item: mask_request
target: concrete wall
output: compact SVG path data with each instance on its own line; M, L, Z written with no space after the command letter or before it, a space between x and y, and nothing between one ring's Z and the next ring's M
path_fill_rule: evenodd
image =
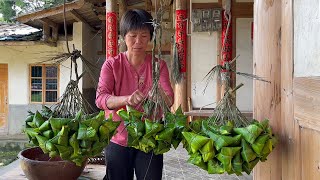
M1 56L0 63L4 63L8 64L8 98L9 108L8 117L7 134L17 134L21 133L22 127L28 110L34 111L41 109L41 104L29 104L29 65L38 63L56 55L67 51L66 49L65 41L59 41L56 47L49 46L39 42L30 42L30 44L24 45L19 45L19 41L12 45L0 45L0 52ZM61 96L70 79L70 60L68 60L60 66L60 84L58 96ZM82 23L74 23L73 34L72 40L69 41L70 51L73 51L72 45L74 44L76 49L82 50L82 36L83 32L82 27ZM82 71L82 64L79 60L78 65L80 75ZM82 89L82 80L79 84L79 88ZM75 77L74 73L72 77Z
M100 70L102 65L105 60L105 55L98 55L98 51L102 51L102 38L101 33L97 34L97 32L92 32L90 28L86 25L84 24L82 28L83 32L82 37L83 41L82 42L82 54L87 61L88 61L95 66L95 68L92 73L92 76L90 74L86 73L83 78L83 94L86 99L91 105L94 109L95 110L97 110L95 103L96 88L94 83L92 82L94 81L92 77L93 75L94 76L96 81L98 81L98 78L100 74ZM85 65L83 65L84 70L85 70Z
M237 71L245 73L249 73L252 74L253 72L253 49L251 37L251 22L253 22L253 18L237 18L236 25L236 54L241 56L237 59L236 63L236 67ZM236 103L240 111L248 111L252 112L253 108L253 80L244 77L237 74L236 79L236 83L238 84L242 83L245 85L238 90L237 91L237 98Z
M320 76L320 35L319 31L320 27L320 0L308 0L307 2L303 0L295 0L294 3L294 56L294 76L299 77Z

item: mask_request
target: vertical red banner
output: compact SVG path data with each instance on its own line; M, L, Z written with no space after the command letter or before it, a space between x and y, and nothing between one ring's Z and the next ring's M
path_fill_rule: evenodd
M106 15L106 58L112 57L116 56L117 52L118 41L117 28L117 16L115 12L107 12Z
M180 72L186 72L187 58L187 10L176 10L176 46L178 51L178 55L181 67Z
M227 31L228 25L228 21L225 17L224 14L224 10L222 13L222 36L221 34L222 55L221 60L222 58L222 65L223 63L224 62L233 60L232 59L232 28L231 23L230 21L228 32ZM223 44L224 42L225 40L225 44Z

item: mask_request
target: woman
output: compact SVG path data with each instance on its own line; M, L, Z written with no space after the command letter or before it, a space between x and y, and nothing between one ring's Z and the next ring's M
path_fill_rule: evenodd
M107 118L111 112L115 121L121 121L121 118L115 113L118 109L123 108L128 105L142 111L141 103L151 88L152 84L152 56L146 53L147 45L152 39L153 34L152 17L149 13L143 10L136 9L127 11L123 16L120 23L120 33L124 39L127 47L127 51L112 58L107 59L103 65L101 70L97 92L96 100L96 104L100 109L104 109L106 113ZM146 153L127 146L127 132L122 121L117 131L118 133L112 138L110 144L105 148L106 166L107 166L105 179L112 180L132 180L135 172L137 180L147 179L158 180L162 180L163 159L163 155L155 155L152 153ZM173 104L173 92L169 78L168 68L164 60L160 60L160 90L163 98L169 107Z

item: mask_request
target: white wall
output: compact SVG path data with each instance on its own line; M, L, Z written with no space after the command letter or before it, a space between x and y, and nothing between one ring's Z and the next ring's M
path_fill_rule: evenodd
M236 68L238 72L250 73L251 75L253 72L253 48L251 38L251 22L253 22L253 18L237 18L236 25L236 54L241 56L236 60ZM243 76L237 75L236 80L237 85L241 83L245 84L237 91L237 98L236 103L240 111L253 111L253 79L244 78Z
M103 63L105 60L105 55L98 55L98 51L102 51L102 38L101 33L94 32L88 27L89 26L84 24L82 30L83 28L82 40L83 38L82 47L82 55L91 63L96 66L96 71L92 73L97 76L97 80L98 79L100 72L101 67ZM95 88L93 82L92 84L92 79L88 72L87 72L83 78L83 87L84 89L89 88Z
M320 26L320 0L307 0L309 1L301 0L295 0L294 3L294 56L294 76L297 77L320 76L320 32L319 34Z
M79 22L75 22L73 25L73 36L72 41L68 41L70 52L74 51L73 50L73 44L75 47L75 49L80 50L82 53L83 48L82 47L83 23ZM60 67L60 96L62 95L65 90L66 87L70 80L70 59L69 59L63 63ZM79 77L82 72L82 63L80 57L77 61L78 67L78 71ZM66 43L65 41L59 41L59 46L64 50L62 51L67 52L67 48ZM82 78L79 82L78 86L81 92L82 90ZM75 72L73 70L72 72L72 79L75 80L76 78ZM73 67L74 69L74 64Z
M8 64L8 101L9 105L25 105L29 104L29 65L38 63L47 60L56 55L65 52L67 52L65 42L58 41L57 47L52 47L39 42L34 43L32 42L28 45L18 45L19 43L18 41L16 45L0 45L0 53L2 57L0 60L0 63L4 63ZM60 95L63 93L65 88L69 81L70 73L69 66L70 68L70 60L69 60L60 66ZM79 34L82 34L81 27L83 23L75 23L73 40L68 43L71 48L73 43L77 49L82 50L81 43L81 35L79 39ZM80 72L81 74L82 65L81 61L78 64ZM79 88L82 89L82 82L79 83ZM69 49L72 51L72 48Z
M217 63L217 50L218 32L214 32L210 34L206 32L202 32L200 33L192 33L191 38L191 95L192 103L194 108L200 108L211 103L216 102L216 81L210 82L206 90L205 94L202 93L206 85L206 81L203 81L203 79L213 66L214 67ZM216 104L205 107L206 108L214 108Z

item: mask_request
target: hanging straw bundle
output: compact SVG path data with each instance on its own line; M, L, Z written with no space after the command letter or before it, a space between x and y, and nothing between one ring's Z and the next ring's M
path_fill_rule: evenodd
M243 86L242 82L240 85L238 85L234 90L230 89L226 92L224 96L218 103L212 114L208 120L209 125L213 125L222 126L226 124L226 121L230 121L237 127L241 127L246 126L250 124L250 122L240 111L237 107L234 101L235 95L236 90Z
M161 59L161 49L162 29L161 25L162 21L162 17L165 10L170 6L163 6L161 2L161 6L156 14L156 18L154 18L152 22L151 22L154 27L153 38L152 59L152 86L150 91L149 92L147 97L142 101L144 112L146 115L146 117L150 118L154 121L159 122L161 121L161 117L166 113L170 111L170 110L164 99L161 94L161 88L159 84L160 76L160 63L159 59ZM159 39L158 52L158 56L156 59L155 54L155 50L157 46L157 42Z

